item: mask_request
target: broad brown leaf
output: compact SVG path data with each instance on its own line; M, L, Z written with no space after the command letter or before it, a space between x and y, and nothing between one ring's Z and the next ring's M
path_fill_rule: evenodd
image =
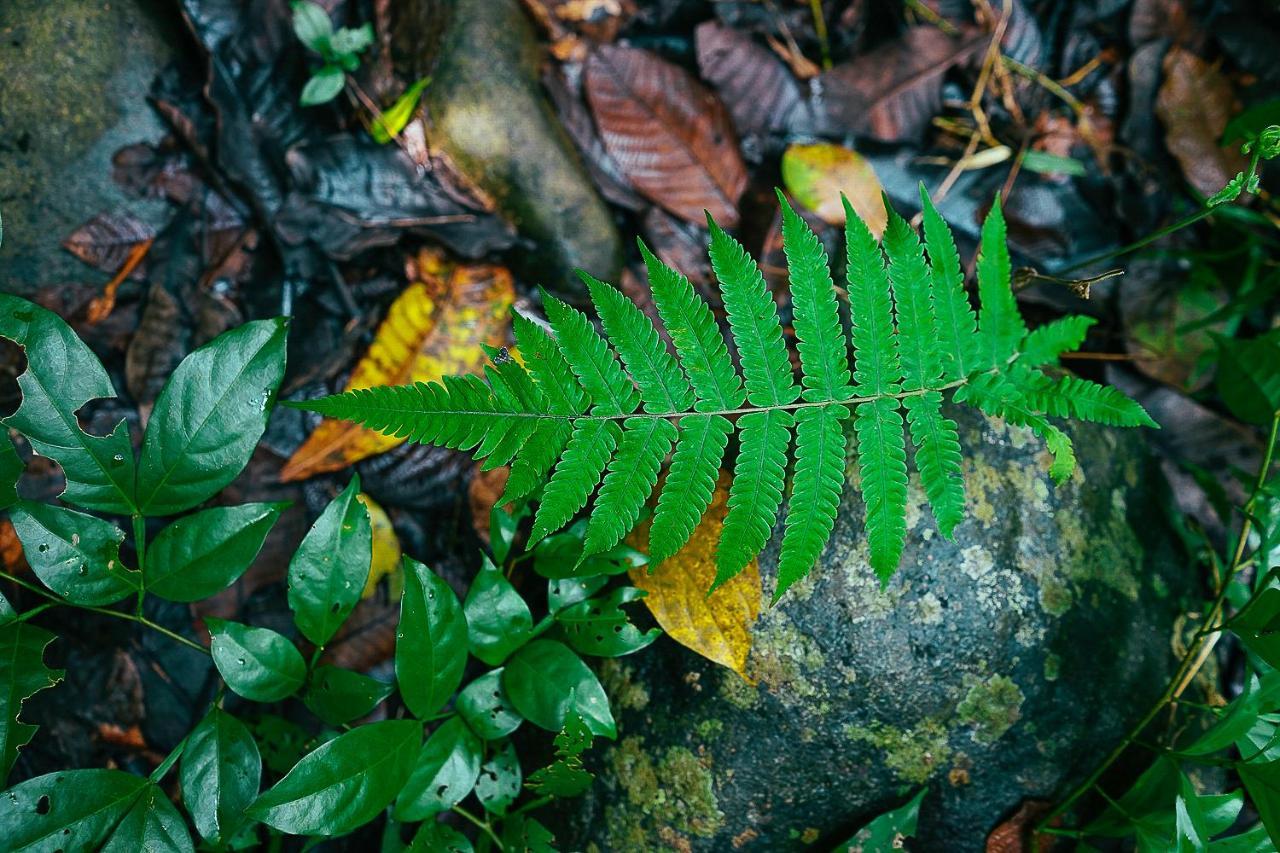
M860 133L885 142L916 140L940 109L943 78L947 70L967 57L984 42L983 37L966 34L952 38L933 26L918 26L907 30L902 36L821 75L817 82L823 94L823 122L829 130Z
M506 342L514 293L512 277L507 268L485 264L461 264L447 260L442 253L426 249L417 257L416 272L419 279L406 288L391 306L370 347L355 368L344 390L434 381L446 375L478 372L486 358L481 345L500 346ZM343 421L325 419L281 470L281 479L287 482L342 468L402 444L403 440Z
M728 113L716 97L684 70L642 49L602 44L588 57L585 70L585 91L606 149L641 194L678 216L696 224L703 223L706 209L726 228L738 223L737 203L748 179Z
M155 401L169 376L187 353L190 331L182 320L177 300L160 281L152 285L135 334L130 340L125 359L125 375L128 391L138 405L140 420L145 424Z
M1231 84L1215 65L1211 65L1187 50L1174 45L1166 55L1163 64L1165 77L1157 96L1155 111L1164 126L1166 146L1179 164L1186 180L1201 194L1210 196L1217 192L1238 172L1245 168L1246 160L1235 147L1220 147L1219 140L1234 110L1235 99Z
M697 56L700 73L714 88L732 116L735 127L742 136L794 129L796 124L793 114L806 108L805 99L800 85L783 62L770 50L739 31L714 21L700 24L696 31Z
M643 601L661 627L671 638L707 659L732 669L747 680L746 665L752 642L751 629L759 614L761 594L761 579L757 562L754 558L741 573L708 595L716 576L715 552L727 510L729 475L722 471L716 487L711 505L685 547L650 573L646 566L630 570L631 582L648 593ZM649 523L647 522L628 538L634 546L647 541Z
M63 247L85 263L108 273L115 274L126 264L139 245L153 241L155 233L151 226L123 213L103 213L95 216L80 226L64 240Z

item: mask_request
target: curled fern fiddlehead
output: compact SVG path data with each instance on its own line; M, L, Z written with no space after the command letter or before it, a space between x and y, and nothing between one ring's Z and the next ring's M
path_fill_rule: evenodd
M660 321L675 348L668 350L654 323L615 287L582 274L604 334L583 313L545 293L542 298L551 332L523 315L514 317L514 335L524 364L497 352L484 376L447 377L439 383L361 389L295 405L417 441L471 451L488 466L512 466L505 500L526 497L545 483L533 524L534 541L563 527L594 498L583 557L614 547L637 524L669 458L668 473L656 503L649 548L655 565L684 546L708 505L731 438L738 437L725 525L717 553L717 586L735 576L767 543L784 502L788 464L791 471L775 598L808 573L830 538L843 488L849 423L856 441L872 569L886 583L899 563L905 538L908 437L923 487L941 533L948 537L965 512L957 425L941 412L947 397L1029 428L1043 438L1054 459L1049 472L1061 482L1075 465L1069 437L1048 419L1066 417L1119 426L1155 426L1143 408L1114 389L1073 376L1047 373L1062 353L1080 346L1092 320L1068 316L1028 333L1012 293L1005 224L998 202L983 224L977 268L979 312L970 306L953 235L922 189L924 242L891 207L882 242L845 202L849 335L843 326L827 257L816 235L779 193L801 371L797 383L774 302L758 266L738 242L709 219L711 259L738 359L736 367L715 317L687 279L640 244Z

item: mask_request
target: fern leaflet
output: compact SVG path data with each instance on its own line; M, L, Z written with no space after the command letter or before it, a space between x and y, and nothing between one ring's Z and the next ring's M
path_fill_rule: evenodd
M1003 217L997 202L982 227L978 265L978 313L970 306L955 238L923 192L923 240L892 210L882 244L845 201L849 332L846 338L828 262L817 235L780 196L800 370L796 380L776 306L759 268L737 241L711 221L709 254L727 314L730 340L691 283L640 244L658 316L674 347L674 355L663 342L660 327L613 286L583 275L604 334L580 311L543 293L550 332L528 317L514 316L513 330L523 364L495 349L483 376L446 376L440 382L356 390L296 405L412 440L469 451L487 466L512 466L505 500L524 498L545 482L530 534L535 541L561 528L585 507L599 487L587 527L586 554L608 550L634 528L655 490L658 498L650 536L651 565L671 557L683 547L709 504L732 437L738 438L726 518L718 548L716 587L736 575L769 542L782 506L793 432L795 461L778 559L777 597L802 578L818 560L834 528L850 450L845 427L853 421L871 568L886 583L897 566L906 537L907 437L939 531L949 536L964 516L962 458L956 423L944 414L948 398L1034 430L1054 455L1050 473L1059 481L1071 475L1075 462L1070 439L1050 418L1077 418L1117 426L1155 425L1139 405L1112 388L1052 371L1060 354L1080 346L1092 320L1066 317L1028 333L1014 298Z

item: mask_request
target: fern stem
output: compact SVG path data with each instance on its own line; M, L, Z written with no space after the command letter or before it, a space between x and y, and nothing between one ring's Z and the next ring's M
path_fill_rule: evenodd
M1244 563L1244 550L1253 525L1254 506L1264 487L1273 462L1277 441L1280 436L1280 410L1274 414L1263 458L1255 485L1243 510L1243 520L1230 567L1220 584L1214 601L1204 622L1194 635L1186 652L1161 696L1092 773L1078 785L1035 827L1034 834L1047 833L1051 822L1065 812L1088 791L1095 788L1102 775L1136 742L1141 734L1166 706L1176 701L1197 674L1221 636L1221 617L1230 585ZM1111 798L1099 787L1098 792L1111 803ZM1242 609L1246 609L1253 601L1252 596Z

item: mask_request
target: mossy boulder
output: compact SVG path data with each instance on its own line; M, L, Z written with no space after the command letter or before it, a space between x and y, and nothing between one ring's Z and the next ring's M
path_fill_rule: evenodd
M29 294L39 285L85 279L87 268L59 246L74 229L98 213L127 213L146 222L161 222L167 208L163 200L143 200L128 196L112 180L112 158L118 149L133 143L158 141L165 129L146 99L156 73L173 58L183 38L175 11L157 0L3 0L0 4L0 205L4 218L4 242L0 249L0 289Z
M926 785L916 850L982 851L989 831L1029 799L1049 799L1096 764L1160 692L1172 665L1170 643L1187 579L1164 519L1158 473L1138 433L1090 426L1072 428L1081 466L1069 482L1055 487L1045 475L1048 459L1040 441L1024 430L959 412L970 514L950 542L938 534L914 474L909 498L907 547L899 571L883 591L869 567L860 500L849 495L820 566L773 609L762 608L747 666L754 685L664 639L635 657L606 663L602 673L620 720L619 739L594 750L599 778L587 796L565 807L558 828L562 849L613 851L826 850ZM766 587L771 588L776 550L760 560Z

